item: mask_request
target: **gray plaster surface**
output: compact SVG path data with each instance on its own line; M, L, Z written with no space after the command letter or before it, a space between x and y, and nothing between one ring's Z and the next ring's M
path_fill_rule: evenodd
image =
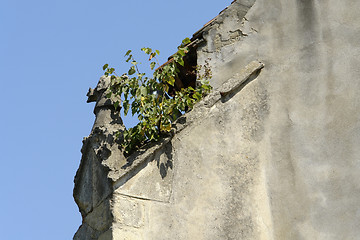
M237 43L220 47L213 41L215 37L226 40L229 33L223 33L223 27L215 25L203 35L209 39L200 52L203 59L210 58L214 71L214 86L218 86L228 78L228 73L235 71L253 60L262 60L266 65L258 79L268 92L269 116L260 123L265 135L258 149L265 156L261 159L264 164L267 191L272 220L272 237L276 239L357 239L359 235L360 213L359 207L360 191L358 183L360 179L359 165L360 123L359 112L360 108L359 87L360 19L356 9L360 9L360 1L265 1L257 0L243 19L229 23L233 31L238 30L244 33Z

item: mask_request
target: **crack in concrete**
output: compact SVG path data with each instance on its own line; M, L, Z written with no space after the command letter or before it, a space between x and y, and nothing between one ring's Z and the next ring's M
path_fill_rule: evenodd
M168 203L171 201L163 201L149 198L136 196L132 195L130 195L122 193L117 193L118 195L126 197L133 199L141 200L146 201L156 202L161 203Z

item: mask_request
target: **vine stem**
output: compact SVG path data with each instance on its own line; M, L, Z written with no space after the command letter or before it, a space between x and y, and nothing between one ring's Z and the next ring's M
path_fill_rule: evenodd
M135 67L138 74L141 74L138 68L138 67L136 63ZM132 56L132 60L135 62L136 62L134 58Z
M160 65L158 60L156 56L152 57L155 58L156 61L158 66L160 67L162 65Z

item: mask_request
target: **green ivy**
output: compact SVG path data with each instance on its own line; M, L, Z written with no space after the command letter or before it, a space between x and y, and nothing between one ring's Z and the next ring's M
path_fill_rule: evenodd
M127 51L125 55L127 62L132 64L126 74L119 76L115 73L115 69L106 64L103 67L106 76L111 76L111 84L110 91L107 95L108 99L113 95L120 97L121 101L117 101L114 105L116 109L120 107L126 117L130 110L132 115L138 116L139 123L134 127L127 129L123 132L123 146L126 154L130 154L144 144L151 141L157 141L164 135L170 132L174 121L183 113L193 108L194 104L211 91L211 87L208 82L211 77L211 71L208 64L196 68L198 86L195 89L191 87L183 88L169 95L169 89L174 87L176 77L179 72L178 65L184 66L184 62L183 58L189 50L186 45L191 42L187 37L178 48L177 52L172 56L173 60L161 68L156 57L161 53L157 50L154 51L150 48L143 48L140 50L149 56L149 65L152 72L152 77L148 76L140 71L138 67L138 63L134 58L131 50ZM158 69L154 70L157 65Z

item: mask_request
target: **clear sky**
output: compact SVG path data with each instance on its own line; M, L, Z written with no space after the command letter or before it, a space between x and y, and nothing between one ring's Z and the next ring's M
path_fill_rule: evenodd
M176 1L168 0L99 1L89 0L0 0L0 72L2 89L0 124L1 128L0 149L1 158L0 191L0 240L60 240L71 239L81 223L81 217L72 195L74 177L80 161L82 138L89 135L94 119L93 111L94 103L86 104L86 94L89 87L95 87L99 78L102 74L102 67L106 62L123 72L126 68L123 56L128 49L138 50L142 47L150 47L161 51L160 61L165 62L168 56L175 52L177 47L185 37L189 37L231 3L231 0L191 0Z

